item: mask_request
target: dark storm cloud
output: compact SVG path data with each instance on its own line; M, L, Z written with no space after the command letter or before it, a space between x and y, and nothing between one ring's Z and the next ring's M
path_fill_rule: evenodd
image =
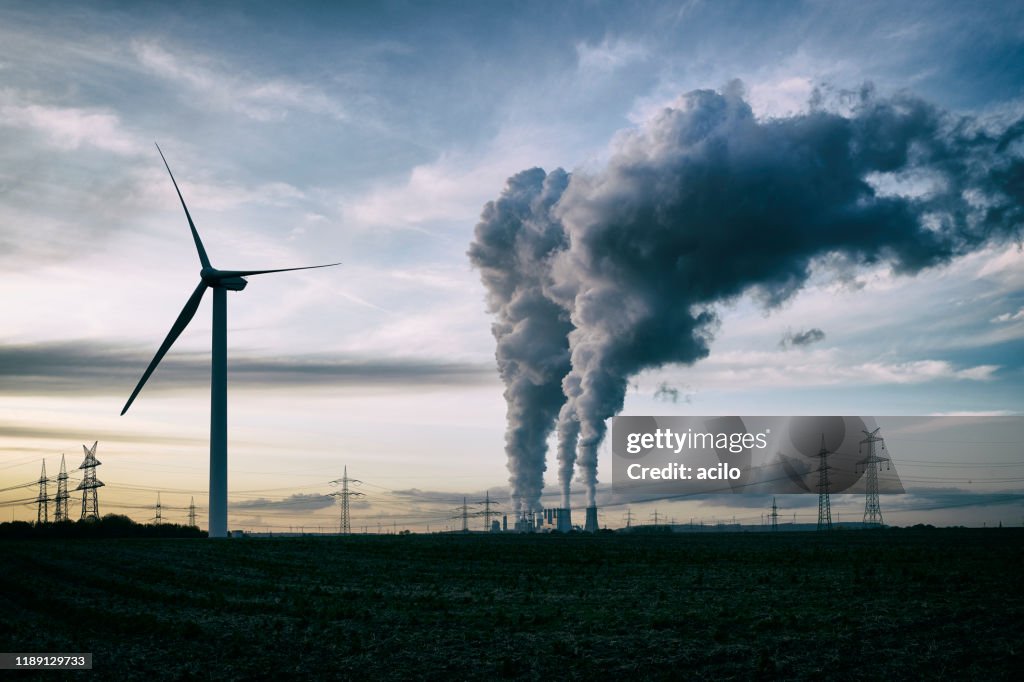
M452 492L434 491L429 491L416 488L390 491L392 495L404 499L432 503L448 504L462 501L461 497L453 496Z
M985 507L1009 504L1024 504L1024 493L1016 492L977 492L959 488L918 488L905 495L885 497L886 506L895 511L926 511L965 507L981 506Z
M818 328L812 328L805 331L794 332L788 331L784 334L779 343L780 348L800 347L807 346L820 341L824 340L826 336L824 331Z
M56 426L51 427L23 426L6 423L0 423L0 437L26 439L62 440L71 443L85 443L92 440L98 440L105 442L147 443L173 445L186 445L206 443L208 439L171 436L140 435L131 433L113 432L100 434L83 432ZM26 448L14 446L1 449L16 451L30 451L38 449L50 452L51 448Z
M465 363L409 359L366 358L322 355L279 357L247 356L235 353L229 359L229 372L232 385L262 387L305 385L421 387L482 384L491 381L491 370L488 366ZM152 349L114 347L83 341L0 346L0 394L48 395L57 393L91 395L128 394L150 361ZM174 351L163 360L147 390L199 386L209 382L209 354Z
M416 488L390 491L390 495L412 503L451 505L462 505L464 496L468 504L473 505L480 500L484 500L486 494L490 493L493 506L498 503L499 498L505 498L508 494L507 490L496 489L488 491L480 491L468 493L464 495L453 494L452 492L424 490Z
M233 510L285 510L294 512L311 511L332 507L335 503L334 498L325 495L315 494L295 494L280 500L274 500L263 498L233 502L231 504Z
M1019 239L1024 206L1023 124L1018 120L998 129L970 117L953 115L907 93L881 98L869 87L843 95L845 114L826 108L824 95L815 97L808 113L776 119L756 119L737 82L719 92L700 90L688 92L642 127L617 136L607 167L593 173L575 172L551 212L564 229L568 245L548 260L551 269L544 293L570 314L573 327L568 336L572 371L562 380L566 401L560 413L560 449L575 445L589 504L595 500L597 449L605 436L606 420L621 410L630 376L669 363L692 364L707 356L718 322L716 305L749 294L771 310L803 288L814 265L842 279L855 267L884 263L905 276L947 262L994 240Z
M550 257L566 246L564 230L551 215L551 206L564 190L569 178L561 169L548 174L535 167L510 178L501 197L485 206L468 254L473 265L478 268L487 292L488 309L496 318L491 328L496 341L496 357L499 373L506 387L504 394L507 404L506 455L516 511L539 510L545 467L546 441L553 428L553 420L565 401L561 383L569 368L568 334L571 328L567 312L544 295L544 287L549 284ZM571 477L571 462L566 473Z

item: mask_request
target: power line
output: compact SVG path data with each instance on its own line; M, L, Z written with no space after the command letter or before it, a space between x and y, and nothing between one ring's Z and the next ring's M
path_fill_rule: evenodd
M26 488L37 485L38 480L33 480L28 482L11 486L7 488L0 489L0 492L5 492Z

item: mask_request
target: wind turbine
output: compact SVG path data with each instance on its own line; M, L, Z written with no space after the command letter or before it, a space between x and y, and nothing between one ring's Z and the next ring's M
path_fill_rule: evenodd
M194 316L207 289L213 289L212 371L211 393L209 516L208 533L210 538L227 536L227 448L226 291L242 291L247 284L246 276L335 266L341 263L291 268L255 270L218 270L212 266L191 216L167 162L158 145L156 146L171 178L188 221L201 265L200 282L189 298L121 412L125 414L161 360Z

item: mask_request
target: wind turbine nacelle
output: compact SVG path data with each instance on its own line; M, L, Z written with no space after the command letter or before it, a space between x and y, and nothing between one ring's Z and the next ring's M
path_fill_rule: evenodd
M234 291L241 291L246 287L247 281L238 272L224 271L218 270L212 267L204 267L200 272L201 281L208 287L215 288L222 288Z
M241 291L247 286L247 280L239 276L235 276L233 277L220 278L215 286L233 291Z

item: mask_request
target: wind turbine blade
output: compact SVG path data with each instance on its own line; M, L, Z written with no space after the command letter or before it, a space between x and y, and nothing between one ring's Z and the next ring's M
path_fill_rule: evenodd
M198 308L207 287L205 283L201 282L195 290L184 306L165 339L122 410L121 415L125 414L134 400L141 390L150 376L166 353L194 316Z
M210 262L207 256L205 249L179 189L167 162L158 145L155 143L158 150L171 178L187 218L195 243L201 264L205 268L211 267Z
M322 265L291 268L263 270L250 270L246 271L236 270L218 270L218 276L234 277L241 277L262 274L291 271L322 268L340 265L342 263L338 263L326 264Z

